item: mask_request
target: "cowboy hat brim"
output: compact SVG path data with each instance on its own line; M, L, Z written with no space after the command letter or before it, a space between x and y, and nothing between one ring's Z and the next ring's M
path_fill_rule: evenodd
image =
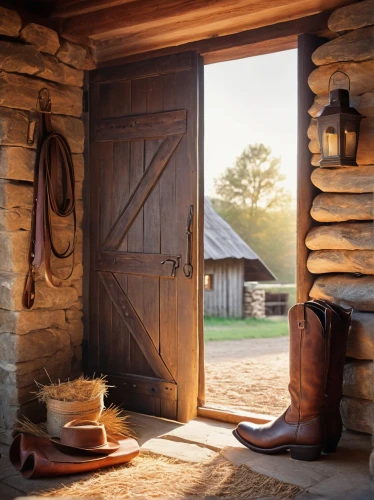
M68 445L61 443L59 438L51 438L50 440L54 447L59 451L66 454L75 456L80 455L90 456L91 454L96 455L108 455L117 451L120 447L120 443L115 439L109 435L107 437L107 444L103 446L94 448L84 448Z

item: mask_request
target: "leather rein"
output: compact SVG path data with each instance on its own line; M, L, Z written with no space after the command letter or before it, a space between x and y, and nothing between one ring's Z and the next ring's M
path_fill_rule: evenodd
M73 163L70 148L67 141L63 135L53 131L51 119L51 101L47 89L42 89L39 94L39 102L40 110L38 122L41 126L39 143L37 151L37 158L34 175L34 186L30 241L28 253L28 260L29 268L23 293L22 301L24 308L31 309L35 299L35 273L42 263L44 253L45 271L45 278L48 285L52 287L58 287L62 285L61 280L66 280L71 277L74 267L74 253L76 242L75 180ZM73 218L73 227L71 239L63 250L58 250L55 239L54 223L60 218L65 218L70 216ZM71 267L69 275L64 277L58 276L51 266L51 258L52 254L58 259L65 259L73 255Z

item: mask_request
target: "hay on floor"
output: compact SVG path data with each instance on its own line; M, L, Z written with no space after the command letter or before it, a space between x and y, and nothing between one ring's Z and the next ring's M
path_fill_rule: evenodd
M103 498L107 500L144 498L151 499L178 499L187 498L200 499L210 496L215 496L225 499L245 499L272 496L281 499L293 498L296 494L300 492L300 488L254 472L249 469L244 465L236 466L218 454L211 460L206 462L193 464L160 457L152 457L148 455L141 455L128 465L95 473L87 479L78 479L72 485L38 493L43 497L93 498Z

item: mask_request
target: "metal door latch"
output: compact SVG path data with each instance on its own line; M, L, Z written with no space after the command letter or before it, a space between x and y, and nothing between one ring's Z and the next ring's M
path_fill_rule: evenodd
M186 253L186 261L183 267L183 272L186 278L191 279L193 274L192 259L192 235L191 228L193 220L193 205L190 205L188 209L187 221L186 226L186 232L185 232L187 244Z
M172 265L171 277L175 277L176 275L176 270L178 267L179 269L181 256L177 256L175 259L171 258L166 259L163 261L161 261L161 264L166 264L164 263L170 262L174 265Z

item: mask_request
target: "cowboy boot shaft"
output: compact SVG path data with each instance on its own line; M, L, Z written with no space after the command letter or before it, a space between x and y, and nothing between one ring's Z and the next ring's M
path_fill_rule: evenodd
M348 335L350 326L352 309L339 306L323 300L312 301L322 308L331 310L331 336L330 353L328 367L328 372L326 386L326 396L324 402L325 435L326 435L324 451L329 453L335 451L340 439L342 433L343 427L340 409L340 402L342 395L343 378L346 355Z
M330 400L331 403L339 403L342 396L342 391L344 368L346 356L348 336L351 320L352 308L347 309L327 301L315 301L319 303L323 303L332 310L331 329L330 353L328 373L326 388L326 394Z
M323 316L305 304L297 304L289 310L290 340L290 377L289 390L291 398L291 405L286 417L287 422L304 422L312 419L320 415L323 404L325 393L330 334L330 313L329 309Z

